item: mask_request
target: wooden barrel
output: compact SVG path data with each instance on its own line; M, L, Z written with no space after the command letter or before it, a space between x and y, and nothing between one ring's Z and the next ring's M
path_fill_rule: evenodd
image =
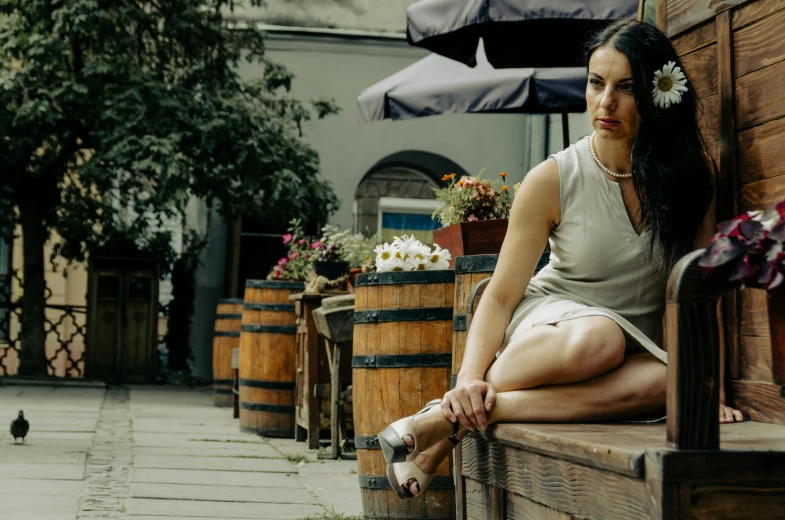
M479 282L491 277L497 263L498 255L471 255L456 258L455 269L455 312L453 318L452 365L452 373L450 381L451 388L455 386L456 378L462 364L471 317L475 311L480 299L478 295L484 287L479 291L473 290ZM535 274L548 263L550 256L549 251L544 251L535 269Z
M295 400L295 336L296 332L294 306L289 300L290 295L303 292L304 282L285 281L247 280L243 308L240 344L239 385L240 429L271 437L294 438Z
M455 259L455 286L452 346L452 366L451 387L455 387L455 379L462 362L468 332L467 319L467 305L472 288L479 282L492 276L499 256L495 255L480 255L462 256Z
M219 299L217 306L213 345L213 380L214 404L218 407L229 407L233 406L232 388L234 379L231 364L232 349L239 347L243 299Z
M441 397L448 389L451 360L454 272L447 270L364 274L358 276L355 297L352 368L353 390L353 410L359 477L365 519L454 519L455 503L454 486L447 459L442 463L429 487L422 496L402 501L390 487L386 474L386 463L376 438L377 433L393 421L417 412L430 400Z

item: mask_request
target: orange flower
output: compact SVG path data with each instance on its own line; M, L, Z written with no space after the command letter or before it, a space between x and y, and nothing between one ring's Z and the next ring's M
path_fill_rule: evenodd
M452 174L446 174L442 177L442 181L448 181L454 178L455 178L456 174L454 173L450 173Z
M502 187L503 192L504 191L508 191L509 187L508 189L508 185L507 187L506 185Z
M505 178L509 175L505 172L503 172L499 174L500 177Z
M463 185L464 184L464 180L462 179L461 179L455 184L459 185Z

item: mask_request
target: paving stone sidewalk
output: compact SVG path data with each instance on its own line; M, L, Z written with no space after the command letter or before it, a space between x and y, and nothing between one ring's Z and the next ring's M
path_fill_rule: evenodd
M321 461L305 444L286 439L266 439L239 431L230 409L213 407L208 392L180 387L141 386L111 389L9 386L0 390L0 520L77 520L99 518L119 520L193 520L330 518L331 513L353 517L362 514L361 499L354 461ZM32 425L26 444L14 445L7 426L21 408Z

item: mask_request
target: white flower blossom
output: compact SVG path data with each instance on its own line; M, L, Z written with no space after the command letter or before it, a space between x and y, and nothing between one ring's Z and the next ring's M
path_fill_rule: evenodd
M652 94L654 104L662 108L669 108L671 104L677 104L681 102L683 93L689 91L686 85L687 80L680 67L675 66L675 62L670 61L660 70L655 71L655 77L653 81L654 88Z
M438 244L434 244L434 247L430 258L428 270L441 270L449 268L449 263L451 259L451 253L446 249L441 248Z

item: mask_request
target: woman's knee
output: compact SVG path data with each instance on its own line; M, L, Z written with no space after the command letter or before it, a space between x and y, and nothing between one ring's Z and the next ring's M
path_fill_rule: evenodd
M618 367L624 362L626 339L619 325L609 318L601 317L590 317L581 321L577 320L565 328L565 337L564 360L566 365L575 369L585 368L603 373Z

